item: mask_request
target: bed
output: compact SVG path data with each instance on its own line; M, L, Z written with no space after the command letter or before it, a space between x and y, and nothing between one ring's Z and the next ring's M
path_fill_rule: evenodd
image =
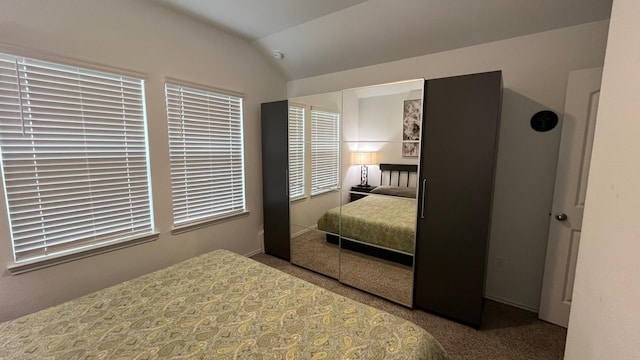
M415 247L415 233L417 212L416 189L410 186L412 175L417 173L417 165L395 164L380 164L381 175L380 184L384 184L370 191L374 196L365 196L357 200L329 210L318 219L317 224L318 229L327 232L327 241L338 244L338 233L342 239L341 246L343 248L411 266L413 265L413 255ZM389 196L375 196L376 195L391 195Z
M446 353L433 337L417 325L387 313L346 298L242 256L223 250L218 250L42 311L0 324L0 359L268 359L446 359Z
M391 249L408 254L413 254L415 245L416 199L402 197L380 196L366 196L357 200L332 209L323 214L318 221L318 229L340 235L344 238L361 241L373 245Z

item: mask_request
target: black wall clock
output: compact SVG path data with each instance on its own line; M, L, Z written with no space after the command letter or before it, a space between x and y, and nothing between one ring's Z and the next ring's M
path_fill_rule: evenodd
M531 127L536 131L540 132L544 132L549 131L555 128L558 123L558 116L554 112L547 110L543 110L545 111L540 111L533 115L531 119Z

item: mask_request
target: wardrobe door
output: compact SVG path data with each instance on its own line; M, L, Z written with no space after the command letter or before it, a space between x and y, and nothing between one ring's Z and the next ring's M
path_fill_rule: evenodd
M268 103L263 103L261 109L262 157L263 193L264 241L264 252L290 261L290 239L289 206L288 154L288 100Z
M480 327L487 251L501 93L501 71L431 80L425 84L425 103L424 107L419 192L418 234L415 275L415 306L475 327Z

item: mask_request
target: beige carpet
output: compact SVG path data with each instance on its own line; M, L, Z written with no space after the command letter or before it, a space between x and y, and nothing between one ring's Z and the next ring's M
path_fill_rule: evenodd
M291 264L278 258L263 254L252 256L253 259L342 295L386 311L411 321L423 327L439 340L452 359L469 360L485 359L496 360L530 360L563 359L566 329L538 320L536 314L488 300L485 303L485 310L483 316L483 328L479 331L419 310L413 310L342 284L335 280Z
M374 257L343 249L340 253L340 281L346 284L366 291L404 305L411 306L413 294L413 271L411 267L384 260Z
M332 244L326 241L325 232L315 230L311 230L295 236L291 240L291 262L325 275L338 279L339 275L339 260L340 250L338 245Z
M341 252L337 245L326 242L325 232L312 230L291 238L291 262L295 264L339 280L344 283L402 304L410 306L412 302L413 278L413 272L411 267L398 264L344 249Z

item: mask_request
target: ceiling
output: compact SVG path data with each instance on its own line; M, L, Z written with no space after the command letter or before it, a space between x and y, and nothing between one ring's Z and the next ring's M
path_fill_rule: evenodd
M612 0L151 0L187 14L245 39L250 42L275 62L289 80L297 79L433 53L605 19L610 17ZM279 60L273 57L274 50L282 52L285 56Z

